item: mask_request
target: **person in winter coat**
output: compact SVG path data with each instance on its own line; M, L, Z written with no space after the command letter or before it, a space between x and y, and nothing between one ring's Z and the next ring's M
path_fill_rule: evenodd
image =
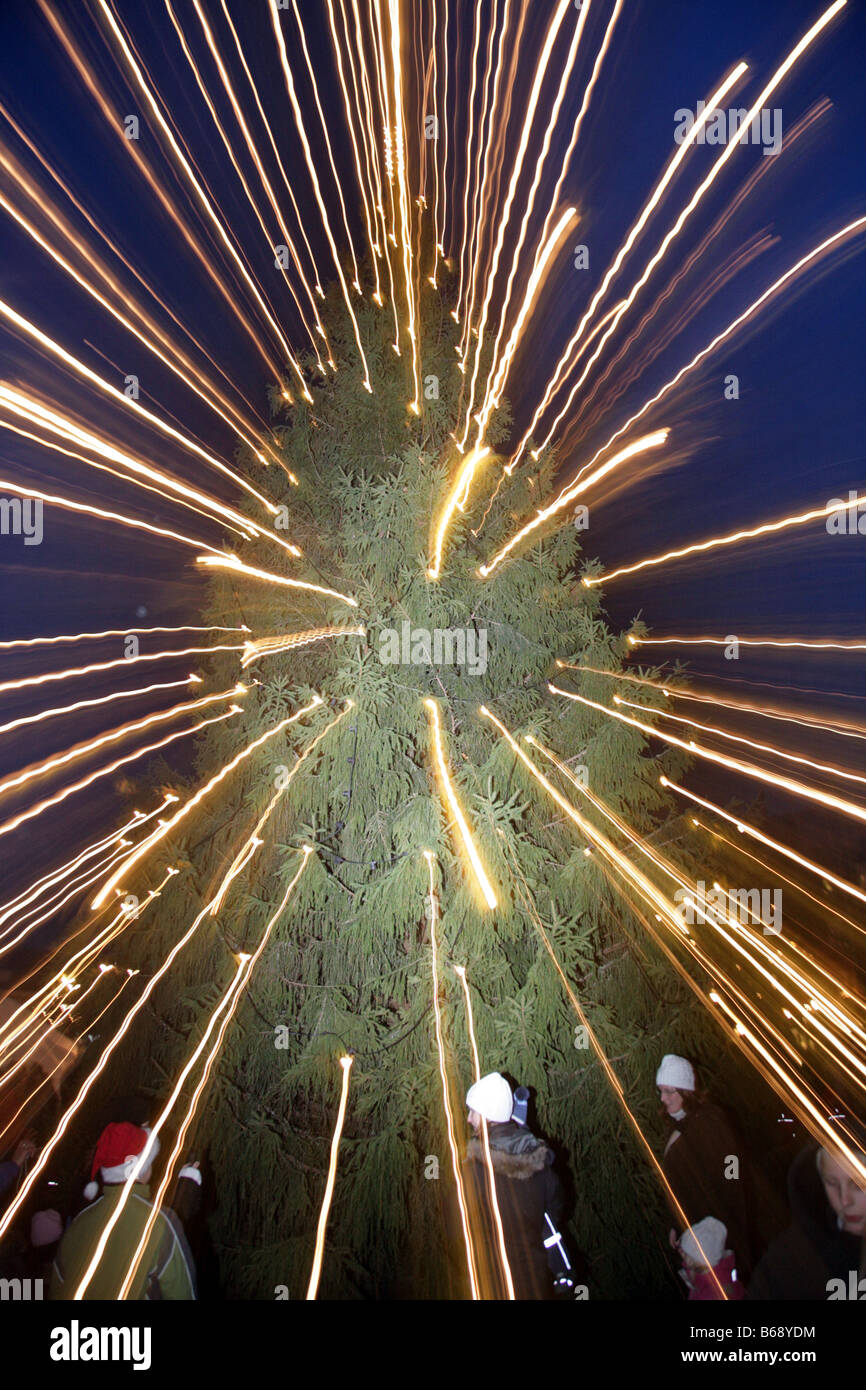
M792 1223L769 1247L755 1269L746 1294L748 1300L796 1300L831 1301L863 1296L866 1291L863 1242L866 1235L866 1183L837 1152L811 1144L794 1159L789 1171L787 1184ZM866 1166L866 1155L860 1154L860 1162Z
M727 1248L727 1230L723 1223L712 1217L706 1217L695 1225L688 1228L677 1243L683 1262L680 1275L689 1288L688 1301L741 1301L745 1295L744 1285L738 1278L735 1253Z
M674 1208L676 1223L675 1235L681 1235L686 1226L701 1221L708 1212L725 1224L731 1248L736 1253L741 1275L745 1279L751 1264L751 1244L746 1191L747 1178L742 1145L723 1112L699 1091L693 1065L686 1059L669 1053L663 1058L655 1079L661 1102L672 1123L662 1159L664 1176L686 1217L686 1224Z
M512 1121L513 1095L507 1081L498 1073L491 1073L477 1081L467 1092L468 1119L475 1133L468 1145L462 1175L471 1232L478 1265L481 1297L505 1299L509 1296L500 1253L500 1244L491 1197L482 1120L486 1121L488 1140L506 1254L517 1300L544 1300L553 1298L553 1279L544 1242L551 1235L545 1212L558 1230L563 1205L562 1188L552 1169L555 1154L523 1125Z
M116 1299L153 1208L148 1187L153 1162L159 1150L159 1140L146 1128L123 1122L108 1125L98 1140L92 1167L92 1179L100 1172L104 1193L94 1201L99 1189L93 1180L84 1191L92 1201L71 1223L62 1238L53 1264L50 1297L56 1300L72 1300L101 1237L118 1204L139 1158L144 1155L145 1161L83 1297L95 1300ZM134 1300L195 1300L195 1267L181 1226L172 1210L163 1207L158 1215L127 1296ZM200 1181L197 1168L191 1182Z

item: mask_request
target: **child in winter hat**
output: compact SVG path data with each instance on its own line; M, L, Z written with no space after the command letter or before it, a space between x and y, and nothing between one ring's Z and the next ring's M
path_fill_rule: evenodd
M744 1287L738 1279L734 1253L726 1249L727 1227L714 1217L707 1217L686 1230L677 1244L684 1264L679 1273L689 1288L688 1301L741 1301L745 1295Z

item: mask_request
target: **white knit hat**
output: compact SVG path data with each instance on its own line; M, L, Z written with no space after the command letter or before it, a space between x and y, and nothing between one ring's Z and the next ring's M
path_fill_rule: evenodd
M663 1058L656 1075L656 1086L668 1086L680 1091L694 1091L696 1087L695 1075L691 1063L686 1059L674 1054L667 1054Z
M682 1255L697 1264L711 1268L718 1264L725 1252L727 1239L727 1228L722 1222L712 1217L707 1217L686 1230L680 1240L679 1247Z
M467 1106L489 1121L496 1123L504 1123L511 1119L513 1108L513 1098L510 1086L501 1074L495 1072L486 1075L472 1085L466 1095Z

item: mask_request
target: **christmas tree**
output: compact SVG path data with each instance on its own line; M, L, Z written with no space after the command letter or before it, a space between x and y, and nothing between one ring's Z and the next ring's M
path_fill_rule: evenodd
M226 570L214 574L206 620L274 635L273 648L249 653L243 719L219 723L205 735L191 790L255 739L321 697L322 702L263 745L224 781L162 861L183 867L131 933L130 961L146 971L180 938L270 807L254 854L156 992L134 1049L108 1077L104 1094L136 1077L140 1090L162 1100L232 973L232 952L255 950L299 864L304 870L263 951L215 1069L193 1145L213 1169L219 1200L210 1222L223 1288L230 1298L304 1297L341 1084L340 1055L355 1055L321 1283L322 1297L465 1297L447 1257L443 1215L453 1182L434 1029L434 993L441 1007L451 1097L462 1142L463 1095L474 1075L461 966L472 1005L481 1071L499 1070L533 1090L536 1127L552 1140L572 1174L572 1240L589 1258L589 1297L647 1295L665 1285L665 1264L650 1233L667 1231L659 1185L585 1036L587 1021L645 1131L660 1135L652 1078L663 1051L706 1052L707 1019L676 978L579 829L542 790L481 706L517 738L529 732L638 833L651 836L671 817L658 778L682 770L678 753L654 755L638 732L547 692L558 659L618 671L626 642L606 626L597 590L580 585L580 532L560 524L482 583L477 566L549 492L556 461L549 456L495 488L501 469L490 453L448 532L439 579L428 577L431 537L460 461L453 438L463 382L454 365L455 328L445 294L425 286L421 329L425 390L420 417L406 412L405 364L394 356L386 314L363 304L357 312L376 394L363 390L342 311L333 296L322 311L338 372L318 385L313 406L275 391L272 403L283 465L276 530L303 552L280 567L259 542L233 543L242 562L319 588L281 587ZM439 718L442 752L497 905L491 911L468 862L436 766L434 721ZM439 967L434 986L431 954L430 863L435 884ZM485 433L493 448L508 432L508 409L502 406ZM230 685L238 670L234 656L214 657L212 675ZM543 770L573 803L577 789L548 762ZM582 690L601 700L607 678L586 674ZM583 1012L576 1015L553 956ZM147 863L148 884L161 869L156 855Z

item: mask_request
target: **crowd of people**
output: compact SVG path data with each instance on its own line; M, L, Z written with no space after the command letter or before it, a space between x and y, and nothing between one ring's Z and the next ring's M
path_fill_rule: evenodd
M841 1145L809 1143L792 1162L788 1177L789 1225L762 1250L749 1165L733 1121L700 1087L691 1061L670 1053L663 1058L656 1074L657 1094L670 1126L658 1163L672 1217L667 1241L678 1260L684 1295L690 1300L823 1300L858 1297L866 1282L866 1185ZM187 1163L179 1172L168 1204L154 1204L149 1185L160 1142L147 1126L124 1119L110 1122L98 1136L80 1210L68 1220L53 1206L42 1203L0 1248L0 1275L43 1280L52 1299L73 1299L84 1278L86 1299L114 1299L131 1265L136 1264L126 1297L142 1300L192 1300L197 1297L196 1270L187 1235L200 1209L202 1176L198 1163ZM448 1238L455 1268L464 1267L465 1234L471 1230L475 1289L484 1298L540 1299L592 1296L563 1230L566 1214L563 1186L555 1171L556 1152L527 1126L528 1089L512 1087L500 1073L489 1073L467 1091L469 1137ZM37 1148L27 1135L0 1168L0 1199L14 1188ZM866 1153L854 1150L855 1157L866 1167Z
M689 1300L829 1300L854 1297L866 1289L866 1185L841 1145L808 1143L795 1158L788 1173L789 1226L763 1248L750 1166L732 1120L700 1087L691 1061L668 1053L658 1068L655 1085L670 1127L659 1162L672 1221L667 1240L679 1259L684 1293ZM591 1290L580 1284L560 1230L563 1218L563 1189L553 1170L554 1150L530 1133L507 1080L491 1072L467 1092L468 1120L476 1135L469 1144L463 1170L465 1201L483 1258L484 1276L497 1297L504 1297L503 1246L517 1299L547 1299L563 1291L591 1297ZM848 1149L865 1169L866 1152ZM456 1251L461 1234L454 1221L453 1242ZM486 1120L486 1146L478 1134ZM493 1192L487 1175L491 1166L495 1180Z

